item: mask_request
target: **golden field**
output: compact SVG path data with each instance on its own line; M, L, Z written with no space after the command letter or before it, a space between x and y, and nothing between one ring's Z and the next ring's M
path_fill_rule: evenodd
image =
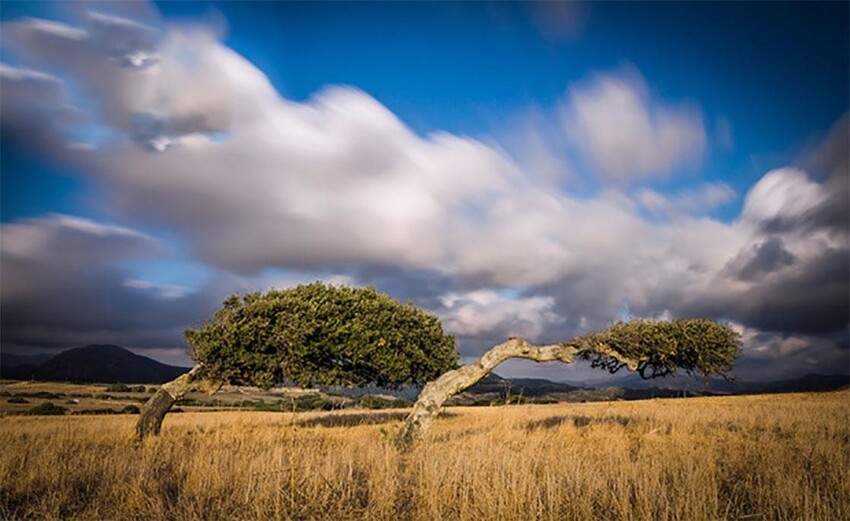
M667 520L760 519L850 520L850 391L832 393L701 398L577 404L534 405L449 409L422 443L406 455L398 453L385 438L399 426L405 411L297 413L210 412L170 414L160 436L137 445L132 438L135 415L0 418L0 516L4 519L294 519L423 520L450 519L519 520L538 519Z

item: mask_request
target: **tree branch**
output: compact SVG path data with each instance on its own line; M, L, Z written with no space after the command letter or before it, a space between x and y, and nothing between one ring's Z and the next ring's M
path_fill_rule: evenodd
M564 343L539 346L530 344L521 338L511 338L507 341L492 348L476 361L444 374L437 379L425 385L404 425L396 436L395 441L396 446L403 449L409 448L431 425L439 414L445 401L456 394L473 385L486 376L501 363L512 358L522 358L540 362L559 361L571 364L576 356L586 357L597 354L600 365L614 372L625 366L634 371L638 366L638 361L625 357L606 344L590 341L580 336Z

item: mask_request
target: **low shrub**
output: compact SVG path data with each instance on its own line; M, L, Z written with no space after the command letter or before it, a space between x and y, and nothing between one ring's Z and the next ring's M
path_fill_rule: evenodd
M371 409L390 409L410 407L412 404L411 402L400 398L396 398L390 399L378 396L370 395L362 395L356 399L356 407Z
M58 406L50 402L44 402L28 410L25 414L30 415L64 415L68 409L64 407Z
M13 396L7 400L7 403L14 404L18 404L29 403L29 401L22 397L17 396Z
M54 393L46 391L37 391L39 392L19 393L15 394L20 397L32 398L51 399L58 399L63 397L66 395L63 393Z

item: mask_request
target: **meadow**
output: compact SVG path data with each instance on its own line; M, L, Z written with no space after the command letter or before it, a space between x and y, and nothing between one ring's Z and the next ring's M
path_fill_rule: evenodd
M131 438L136 415L33 417L13 416L0 417L0 516L4 519L199 519L519 520L538 519L669 520L841 520L850 519L850 390L826 393L696 398L597 403L448 408L424 441L407 454L398 453L386 439L399 426L406 411L264 412L187 412L168 415L161 435L138 444Z

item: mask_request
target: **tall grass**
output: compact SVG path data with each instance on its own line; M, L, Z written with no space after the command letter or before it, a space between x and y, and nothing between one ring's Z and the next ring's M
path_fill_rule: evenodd
M398 413L189 413L168 415L161 436L136 445L131 438L133 416L40 418L12 417L0 419L0 515L4 519L415 519L573 519L638 520L767 519L850 520L850 392L836 393L456 409L438 421L429 437L406 456L396 452L383 436L399 426Z

